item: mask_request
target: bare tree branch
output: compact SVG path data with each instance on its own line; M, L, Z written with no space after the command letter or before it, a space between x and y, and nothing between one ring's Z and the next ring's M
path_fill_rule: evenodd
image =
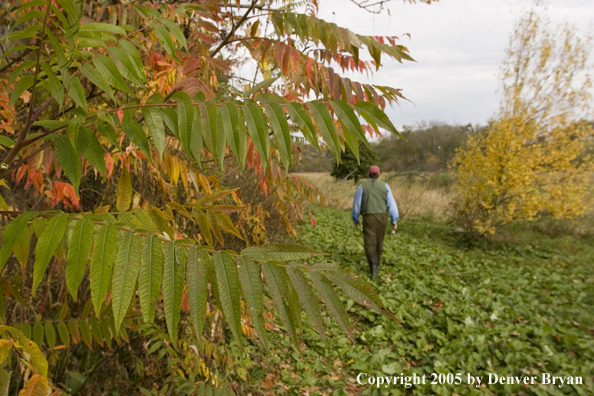
M350 0L350 1L366 11L375 14L381 13L384 9L384 5L389 2L394 0ZM419 0L423 3L430 4L433 2L437 2L440 0ZM416 0L403 0L403 3L409 2L412 3L416 3Z

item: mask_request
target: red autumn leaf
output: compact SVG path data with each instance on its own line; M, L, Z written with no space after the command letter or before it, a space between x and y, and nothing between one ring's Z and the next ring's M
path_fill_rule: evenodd
M119 108L116 113L118 117L120 122L120 126L122 126L122 122L123 120L124 114L121 108Z
M107 178L108 180L111 179L112 174L113 172L114 164L113 159L111 154L107 153L104 154L105 164L106 162Z

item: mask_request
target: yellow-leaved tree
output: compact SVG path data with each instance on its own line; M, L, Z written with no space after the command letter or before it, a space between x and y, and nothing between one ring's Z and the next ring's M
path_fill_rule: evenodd
M457 220L468 229L483 235L493 235L500 226L519 219L534 220L543 212L548 212L557 217L573 217L584 213L587 207L587 192L593 168L591 158L585 154L585 149L593 134L592 124L586 121L591 115L591 78L588 61L591 38L579 36L575 27L567 23L552 30L549 19L543 15L539 2L535 2L532 8L518 20L508 46L500 74L502 97L498 114L484 134L469 136L467 147L459 149L451 165L456 170L460 195L457 206Z

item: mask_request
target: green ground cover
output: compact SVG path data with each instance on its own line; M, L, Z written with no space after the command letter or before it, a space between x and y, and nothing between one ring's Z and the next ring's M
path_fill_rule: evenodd
M395 235L388 234L379 278L373 284L387 306L402 322L398 323L346 300L356 332L357 344L353 346L334 322L328 329L328 346L324 345L310 323L304 323L304 341L307 346L300 352L293 348L288 337L280 335L282 348L263 357L262 364L270 368L263 386L268 392L306 394L358 394L377 395L392 394L527 395L594 394L594 246L591 241L567 235L545 236L522 226L508 230L509 239L519 241L487 246L469 244L451 228L437 223L402 220ZM324 260L337 262L367 279L368 268L365 260L361 231L353 229L348 211L318 207L314 212L318 225L314 227L308 224L302 227L298 243L330 253ZM489 385L477 388L466 385L430 385L431 373L461 373L464 383L469 373L487 380L490 373L507 376L537 376L540 382L543 372L558 376L583 376L584 385ZM401 385L380 389L356 384L356 375L362 372L375 376L426 375L428 384L406 388Z

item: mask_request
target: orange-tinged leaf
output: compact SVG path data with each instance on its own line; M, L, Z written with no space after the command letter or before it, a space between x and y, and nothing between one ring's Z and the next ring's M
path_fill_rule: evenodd
M48 379L38 374L34 374L29 380L26 384L24 388L19 392L19 396L46 396L50 389L49 386Z

